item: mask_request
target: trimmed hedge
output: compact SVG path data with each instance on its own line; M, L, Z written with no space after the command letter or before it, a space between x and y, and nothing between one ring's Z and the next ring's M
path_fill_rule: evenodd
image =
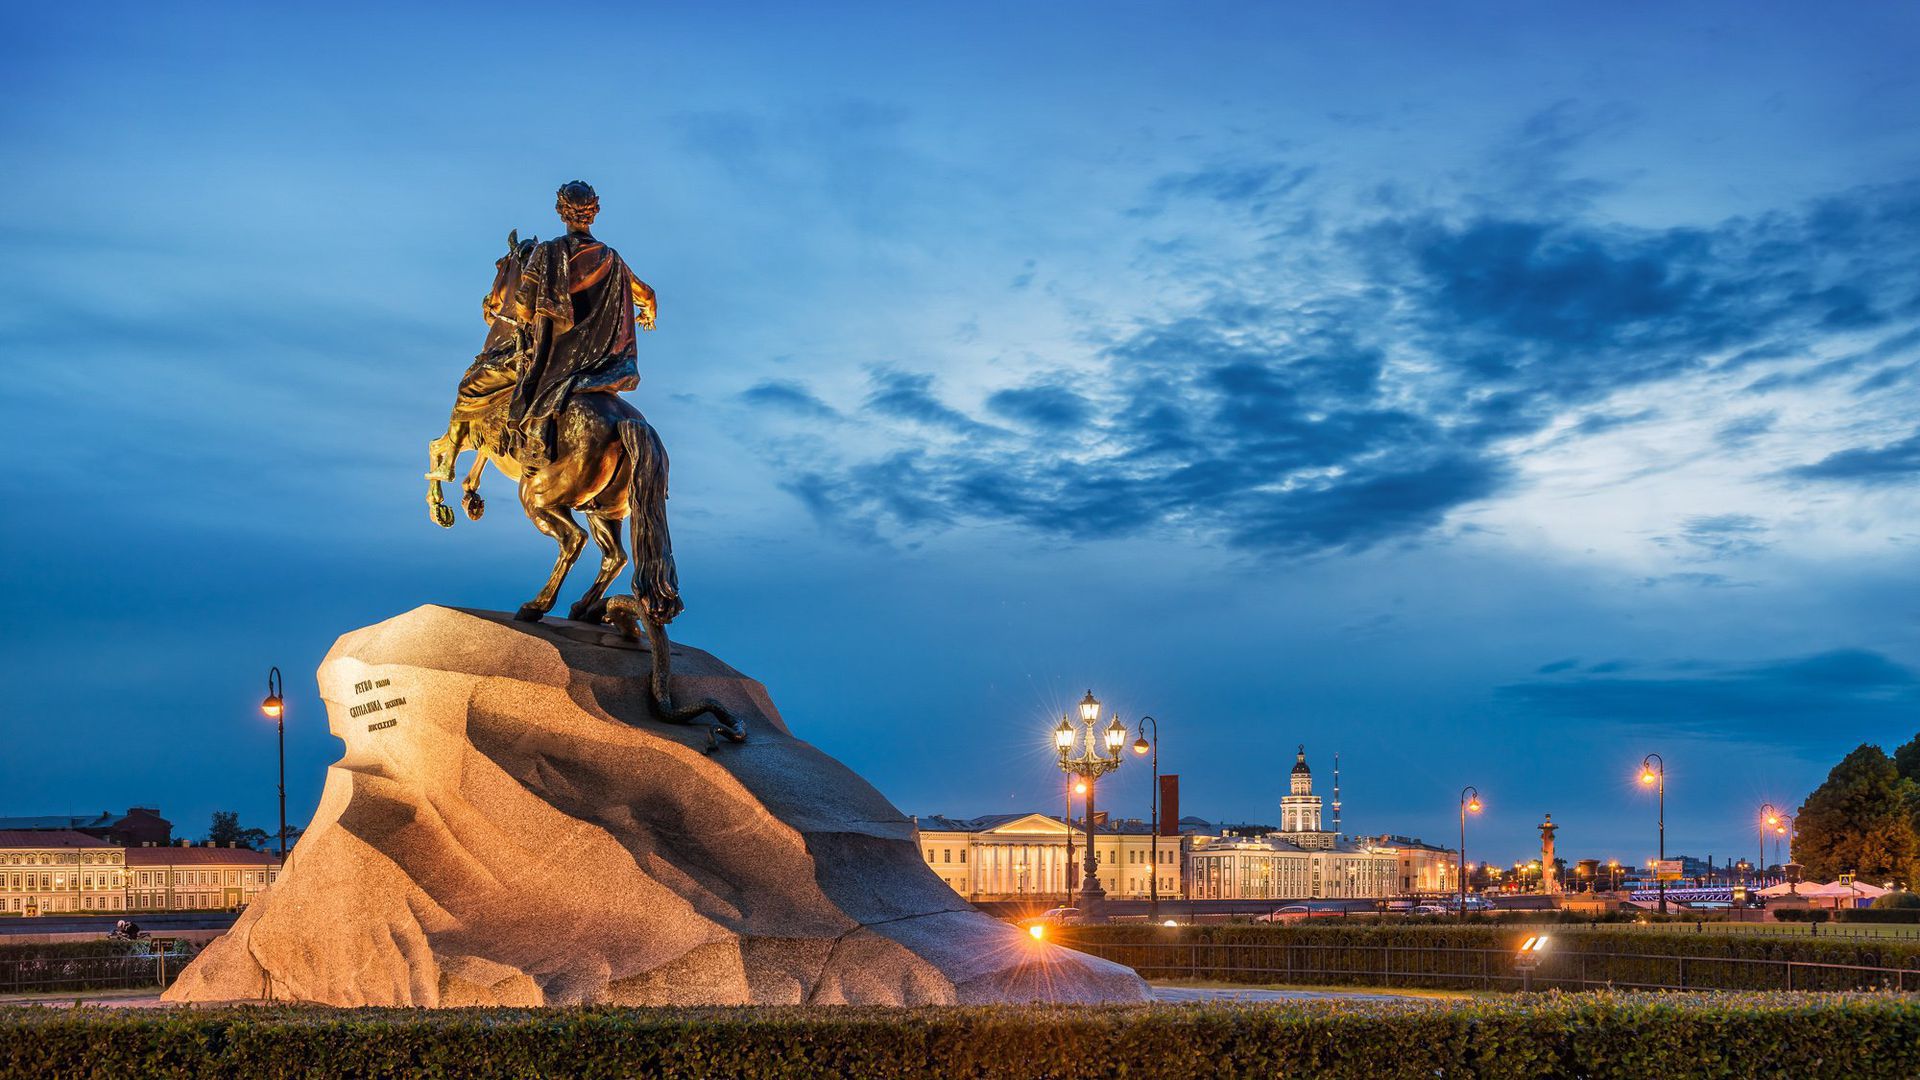
M362 1010L274 1007L179 1010L0 1009L0 1077L92 1076L187 1077L539 1077L780 1078L797 1077L1006 1078L1366 1077L1375 1080L1451 1077L1731 1078L1759 1075L1874 1078L1920 1076L1920 1007L1902 997L1874 995L1751 995L1714 997L1585 994L1518 996L1498 1001L1319 1002L1102 1007L1012 1006L894 1009L838 1007L738 1009Z
M1835 913L1838 922L1849 923L1913 924L1920 923L1920 909L1908 908L1856 908L1839 910Z
M1811 908L1787 908L1774 911L1774 919L1779 922L1799 922L1822 923L1831 921L1833 913L1827 909Z
M1462 925L1343 926L1330 919L1327 925L1157 927L1139 924L1069 927L1054 932L1056 941L1134 968L1150 980L1195 978L1255 984L1370 985L1451 988L1520 988L1513 960L1530 930ZM1779 935L1707 934L1668 928L1590 930L1567 927L1554 929L1531 983L1534 988L1578 989L1599 986L1742 990L1795 990L1920 989L1920 942L1881 939L1849 940ZM1900 969L1898 974L1796 966L1789 973L1785 963Z

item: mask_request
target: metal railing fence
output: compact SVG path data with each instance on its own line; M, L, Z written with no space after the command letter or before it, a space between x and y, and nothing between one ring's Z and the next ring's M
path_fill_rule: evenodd
M1532 973L1518 970L1513 949L1469 946L1416 946L1379 944L1150 942L1122 943L1067 939L1065 946L1130 967L1149 980L1202 980L1288 984L1343 984L1492 989L1807 990L1920 990L1920 969L1782 959L1560 949L1544 951Z
M54 956L0 959L0 995L33 995L116 989L165 989L192 958L191 952L156 950L147 953L101 956Z

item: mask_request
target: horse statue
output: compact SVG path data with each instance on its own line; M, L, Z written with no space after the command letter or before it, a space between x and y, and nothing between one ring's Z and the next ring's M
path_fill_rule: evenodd
M427 501L433 521L450 529L455 519L443 496L442 482L464 450L475 454L463 483L462 505L469 520L479 520L486 509L478 487L488 463L518 484L519 502L533 525L560 545L557 561L539 594L519 607L515 619L537 622L552 610L561 586L583 550L589 532L601 552L599 570L590 588L569 608L569 619L614 624L631 641L643 627L651 656L650 699L659 719L684 725L710 714L709 751L721 736L735 743L745 739L744 724L713 699L677 705L671 695L670 643L664 627L683 610L667 521L668 457L653 427L617 393L573 393L556 417L550 459L534 466L516 457L518 441L508 415L518 363L528 338L506 312L536 242L509 233L507 253L496 262L496 275L484 305L489 327L483 350L468 379L479 373L488 392L458 406L445 434L430 443ZM629 523L634 561L632 596L605 594L628 560L618 523ZM584 511L589 526L584 532L572 514Z

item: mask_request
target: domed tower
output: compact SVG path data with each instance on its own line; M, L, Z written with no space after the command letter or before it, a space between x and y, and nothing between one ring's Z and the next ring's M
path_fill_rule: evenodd
M1281 799L1281 824L1280 831L1282 838L1300 847L1323 848L1332 846L1333 836L1322 831L1322 799L1312 793L1312 778L1311 771L1305 760L1304 745L1300 745L1290 776L1289 793Z
M1305 760L1303 743L1298 750L1295 763L1291 772L1290 795L1297 796L1310 795L1312 786L1311 771Z

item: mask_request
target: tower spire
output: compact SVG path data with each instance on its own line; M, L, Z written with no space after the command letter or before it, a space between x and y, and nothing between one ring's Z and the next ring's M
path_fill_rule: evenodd
M1332 831L1338 834L1341 830L1341 808L1339 770L1339 755L1336 751L1333 756L1332 818Z

